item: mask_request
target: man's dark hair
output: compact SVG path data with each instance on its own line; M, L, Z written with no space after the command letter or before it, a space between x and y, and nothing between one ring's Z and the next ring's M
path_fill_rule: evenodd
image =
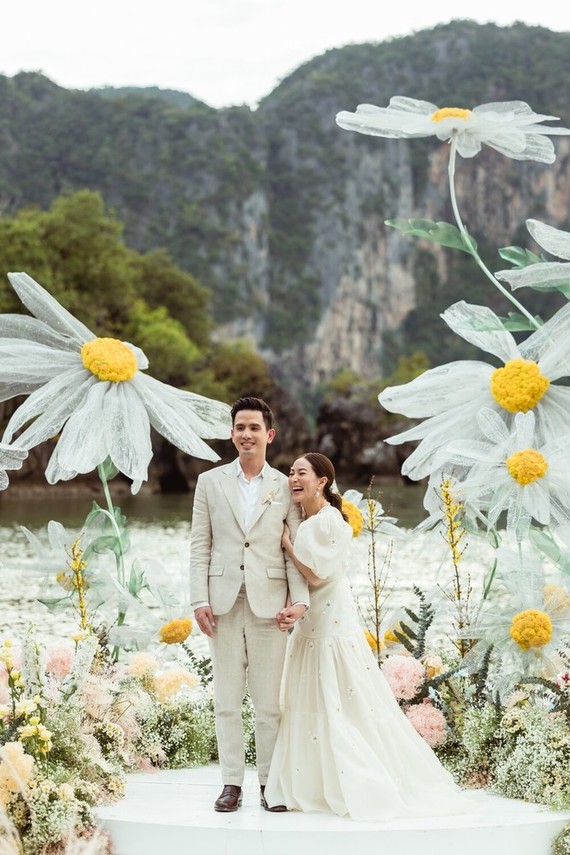
M273 427L274 419L272 411L266 402L259 398L246 396L238 399L232 406L231 411L232 427L235 423L236 415L242 410L258 411L262 413L263 418L267 431Z

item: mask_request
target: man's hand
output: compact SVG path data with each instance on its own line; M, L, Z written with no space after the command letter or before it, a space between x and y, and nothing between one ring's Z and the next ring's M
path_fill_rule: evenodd
M292 628L293 624L305 613L307 607L303 604L297 604L284 607L276 616L276 624L279 629L284 632Z
M208 605L195 609L194 616L201 631L209 637L213 637L215 625L214 617L210 606Z

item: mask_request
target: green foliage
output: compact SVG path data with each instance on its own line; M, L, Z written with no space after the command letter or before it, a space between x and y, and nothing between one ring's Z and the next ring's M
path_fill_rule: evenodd
M466 234L462 234L456 226L443 222L435 222L425 219L414 218L410 219L402 219L386 220L384 224L398 230L409 236L427 239L431 242L450 248L458 249L468 253L476 252L477 246L475 240Z
M149 361L152 374L165 382L178 387L190 384L194 366L201 356L201 352L195 343L190 340L182 324L177 320L170 316L166 308L162 306L151 310L143 300L137 300L131 309L129 320L124 328L123 333L127 340L134 342L143 349Z

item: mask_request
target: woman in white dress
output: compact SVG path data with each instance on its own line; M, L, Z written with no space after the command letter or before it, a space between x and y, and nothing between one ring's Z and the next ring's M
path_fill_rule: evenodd
M331 490L336 476L331 461L320 453L307 453L292 465L288 481L294 501L301 504L305 515L293 545L286 529L281 544L310 584L310 607L291 632L282 687L282 718L265 792L267 803L305 812L329 812L359 820L386 820L402 817L469 812L473 809L472 797L461 790L402 712L364 637L344 567L353 534L341 511L341 497ZM278 616L279 627L285 631L289 626L286 608Z

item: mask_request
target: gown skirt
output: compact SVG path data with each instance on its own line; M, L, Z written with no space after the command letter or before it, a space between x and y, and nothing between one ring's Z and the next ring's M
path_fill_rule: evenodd
M383 820L473 812L478 800L474 792L463 792L404 714L379 667L359 625L356 606L344 570L344 559L350 528L334 508L327 507L301 524L295 545L295 555L326 581L310 590L310 609L297 623L289 638L281 695L282 717L265 792L268 803L306 812L331 812L357 820Z

